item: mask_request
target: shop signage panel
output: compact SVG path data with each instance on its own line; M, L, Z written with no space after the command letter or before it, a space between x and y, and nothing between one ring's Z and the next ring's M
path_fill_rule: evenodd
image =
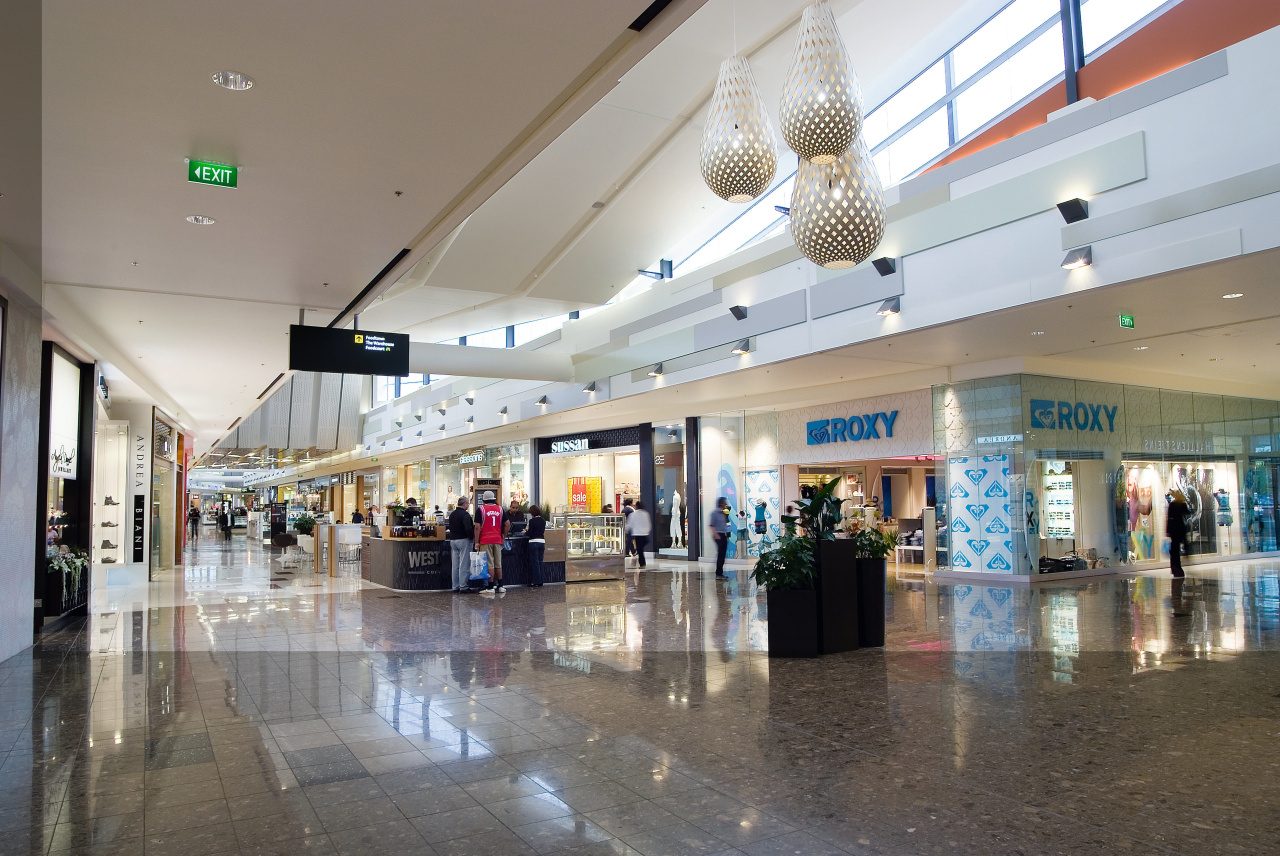
M405 334L387 333L297 325L291 325L289 370L386 376L405 376L409 374L409 336Z
M73 363L54 352L51 368L48 445L49 451L48 476L70 480L75 480L80 413L79 402L80 368Z
M569 504L571 511L597 514L601 512L602 504L603 479L599 477L571 477L568 481Z
M818 445L839 442L854 442L873 439L882 439L878 426L882 426L884 431L883 438L892 438L899 411L895 410L887 413L879 412L860 415L852 414L846 418L841 417L809 421L806 427L807 445Z
M238 184L238 167L234 166L194 160L188 160L188 181L193 183L232 188L236 188Z
M778 464L819 463L934 454L934 438L933 396L929 389L840 402L780 412L777 418Z
M459 465L465 467L472 466L483 463L486 457L485 447L478 447L473 449L463 450L459 456Z
M551 453L555 454L573 452L584 452L589 450L590 446L589 438L583 437L571 439L554 441L551 444Z
M1044 430L1071 430L1114 433L1118 406L1093 403L1030 399L1031 427Z
M141 494L134 494L133 499L131 541L131 562L136 563L144 562L146 497Z

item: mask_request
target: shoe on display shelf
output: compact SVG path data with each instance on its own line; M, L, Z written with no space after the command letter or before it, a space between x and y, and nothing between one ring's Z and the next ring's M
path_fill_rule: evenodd
M118 549L118 545L115 545L110 542L109 539L104 539L101 545L101 549L107 550L111 550Z
M117 506L120 504L114 500L111 496L107 496L104 501L104 505L111 506Z

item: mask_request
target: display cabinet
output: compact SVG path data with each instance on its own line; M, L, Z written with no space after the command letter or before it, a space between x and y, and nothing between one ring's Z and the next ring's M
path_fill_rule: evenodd
M552 528L564 531L566 548L566 582L575 582L608 579L622 579L624 568L624 514L610 514L560 513L552 516Z

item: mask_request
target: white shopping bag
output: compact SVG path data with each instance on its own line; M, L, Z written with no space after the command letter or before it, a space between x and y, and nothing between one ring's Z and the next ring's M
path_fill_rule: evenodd
M490 576L488 568L488 554L485 552L470 552L470 567L469 580L474 581L485 581L489 580Z

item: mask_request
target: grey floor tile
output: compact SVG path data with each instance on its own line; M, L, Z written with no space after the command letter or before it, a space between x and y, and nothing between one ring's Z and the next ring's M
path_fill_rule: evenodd
M675 826L664 827L622 837L625 842L646 856L700 856L718 853L730 849L730 845L711 834L689 823L683 823Z
M435 852L441 856L501 856L537 856L537 852L515 833L508 830L503 830L440 842L433 845Z
M404 815L389 796L371 800L355 801L334 804L326 807L318 814L325 831L331 833L347 829L377 825L406 819Z
M206 745L198 748L173 750L169 751L159 750L154 753L148 752L145 762L145 769L149 771L170 769L214 762L215 758L212 747Z
M231 820L226 801L221 798L209 801L172 806L148 808L145 813L145 825L144 834L149 835L172 832L195 827L224 823Z
M209 856L238 850L238 844L234 827L230 822L211 826L203 826L174 832L144 836L144 851L147 856Z
M425 815L413 818L412 823L425 840L433 844L444 841L504 830L504 825L485 808L479 805L475 806Z
M613 837L609 832L582 815L569 815L537 822L518 827L513 830L523 840L541 854L551 853L571 848L607 840Z
M678 825L684 822L681 818L649 801L641 801L588 812L587 817L613 835L624 838L630 835L656 828Z
M646 798L620 784L612 782L605 782L566 788L553 793L576 810L583 813L614 806L642 801Z
M310 803L319 810L324 806L351 801L374 799L385 795L380 786L369 776L306 787L302 789Z
M404 815L410 818L452 810L472 807L479 804L474 798L459 786L447 785L427 789L423 789L391 795L394 802Z
M798 853L807 856L846 856L850 851L843 850L803 831L797 831L786 834L742 845L741 850L749 856L793 856Z
M369 773L357 759L351 758L351 760L328 763L324 763L306 767L293 768L292 772L301 786L306 787L369 777Z
M248 843L278 841L314 837L325 832L317 814L303 814L296 811L289 811L283 814L259 816L233 821L237 837L242 847Z
M515 827L535 822L575 814L574 809L553 794L547 793L539 793L518 798L499 801L484 801L485 807L508 827Z
M407 820L400 820L375 826L349 829L329 834L329 838L340 856L417 856L421 854L432 856L436 852Z
M460 786L481 803L512 799L533 794L546 792L546 788L530 777L521 775L511 775L465 783Z

